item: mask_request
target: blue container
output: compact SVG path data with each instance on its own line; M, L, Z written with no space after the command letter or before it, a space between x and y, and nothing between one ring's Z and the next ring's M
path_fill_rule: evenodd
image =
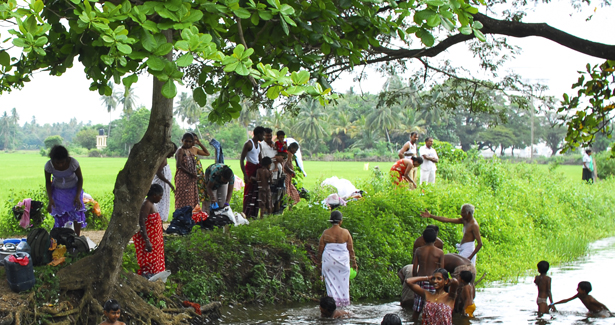
M34 272L33 267L32 260L29 254L21 252L19 253L13 254L17 257L22 257L27 256L29 260L27 265L23 266L18 263L12 262L9 261L10 256L5 257L4 262L4 266L6 271L6 275L9 286L14 292L20 292L28 290L32 288L35 284L36 280L34 276Z
M5 239L3 242L3 244L12 244L16 245L20 243L23 240L16 238L18 239Z

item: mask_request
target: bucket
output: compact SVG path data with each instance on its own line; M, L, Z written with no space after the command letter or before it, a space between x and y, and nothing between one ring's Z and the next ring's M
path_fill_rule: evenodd
M10 288L15 292L20 292L25 291L31 289L34 285L36 280L34 276L34 272L33 267L32 260L29 254L21 252L13 255L19 258L27 257L29 260L27 265L21 265L18 263L9 261L10 256L5 257L4 261L6 273L6 277Z

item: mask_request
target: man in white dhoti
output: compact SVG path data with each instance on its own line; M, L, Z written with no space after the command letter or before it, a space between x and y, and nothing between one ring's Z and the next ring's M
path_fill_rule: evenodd
M425 218L429 218L443 222L448 223L463 224L463 237L461 243L456 245L460 255L470 260L475 267L476 263L476 255L482 247L482 240L480 234L480 229L478 224L474 217L475 206L469 204L464 204L461 209L461 218L452 219L450 218L434 216L426 210L420 215Z
M350 304L349 289L350 265L356 270L358 269L354 253L352 237L348 230L341 228L342 220L342 213L336 210L331 213L330 221L333 225L324 231L320 239L318 258L321 263L321 273L326 285L327 295L334 299L338 307L346 306Z

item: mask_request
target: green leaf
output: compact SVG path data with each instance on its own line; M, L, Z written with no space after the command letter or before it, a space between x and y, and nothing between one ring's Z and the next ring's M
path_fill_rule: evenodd
M165 66L165 62L162 58L155 56L154 57L150 57L146 62L147 66L152 70L157 71L161 71L163 70Z
M435 14L436 15L430 16L427 20L427 22L428 26L433 27L439 26L441 21L439 15Z
M421 39L422 43L428 47L434 46L433 45L435 41L434 36L428 31L424 29L416 33L419 38Z
M127 55L131 53L132 53L132 49L129 45L121 43L117 43L117 49L123 54Z
M123 85L127 88L130 88L132 84L137 82L138 80L138 76L135 74L133 74L123 78L122 81Z
M477 21L473 21L472 26L473 29L481 29L483 28L483 24L481 22Z
M235 70L239 64L239 61L236 61L232 63L225 66L224 71L227 72L231 72L235 71Z
M474 34L481 42L485 42L486 40L485 35L479 30L474 30Z
M198 106L204 107L207 103L207 96L204 91L202 87L200 87L193 90L193 99L200 105Z
M159 44L158 48L155 50L153 54L159 56L163 56L167 54L173 49L173 45L170 43L162 43L164 44Z
M189 51L190 49L190 47L188 41L177 41L175 44L175 48L178 50L185 51Z
M279 87L277 86L271 86L267 91L267 97L272 100L274 100L278 98L280 93L279 91Z
M273 17L272 13L270 11L266 10L259 10L258 13L259 17L264 20L271 20Z
M169 98L174 98L177 94L177 89L175 84L173 80L168 80L163 86L161 92L164 97Z
M10 66L10 55L5 51L0 51L0 65L5 66L5 67Z
M233 11L233 13L238 17L242 19L249 19L251 16L250 12L247 10L243 8L239 8Z
M281 14L286 15L293 15L295 12L294 8L291 6L287 4L282 4L280 9L279 9Z
M474 7L469 6L471 7L466 8L466 11L472 14L476 14L478 13L478 9Z
M441 17L441 25L449 31L451 31L455 29L455 23L450 19L445 17Z
M142 33L141 43L142 43L143 48L150 52L153 52L157 45L157 43L154 37L151 33L144 29Z
M256 26L259 24L260 20L259 16L255 11L251 16L251 23Z
M152 21L148 20L142 24L142 27L147 30L158 34L159 30L156 23Z
M298 26L297 25L291 18L285 15L282 15L283 19L290 25L294 27Z
M20 47L26 47L27 45L26 40L22 38L16 38L15 40L14 38L12 42L15 46Z
M286 35L289 35L289 29L288 25L284 19L280 20L282 24L283 31L284 31Z
M442 6L446 3L444 1L440 0L426 0L425 3L432 6Z
M237 58L241 58L245 50L245 48L242 44L238 44L233 51L233 53Z
M459 28L459 32L465 35L468 35L472 34L473 29L469 26L467 25Z
M35 42L34 46L36 46L41 47L47 43L48 39L46 36L40 36Z
M176 64L180 67L185 67L190 65L193 61L193 57L192 53L185 53L177 59Z
M39 0L36 0L38 1L35 1L33 7L32 5L32 9L37 13L40 13L44 7L44 5L43 1Z
M235 71L235 72L239 74L239 75L246 76L249 74L249 70L248 69L243 63L239 63L236 68Z
M328 55L330 52L330 45L327 43L323 43L321 46L321 50L323 54Z

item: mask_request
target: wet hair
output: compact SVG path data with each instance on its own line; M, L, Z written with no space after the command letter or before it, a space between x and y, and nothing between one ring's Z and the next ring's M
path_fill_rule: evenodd
M472 282L473 278L473 276L472 272L468 271L461 271L459 277L460 275L460 279L467 283L468 283Z
M542 274L544 274L548 272L550 266L548 262L546 261L540 261L537 265L538 271Z
M265 128L261 126L257 126L253 131L254 136L261 134L264 134L265 132Z
M342 213L340 211L336 210L335 210L331 212L330 219L329 221L333 224L338 224L342 221L343 217Z
M294 143L291 143L288 147L289 150L294 148L295 149L299 149L299 144L296 142L292 142Z
M267 166L271 165L272 161L273 160L269 157L264 157L263 159L262 157L261 164L263 166Z
M232 171L229 166L225 165L222 168L221 173L222 177L227 180L230 181L231 179L234 175Z
M432 229L436 231L436 235L439 231L439 227L436 225L429 225L425 227L427 228L425 229Z
M270 133L271 133L274 131L270 128L265 128L264 131L265 134Z
M440 273L444 279L449 279L449 274L447 270L443 268L437 268L433 273L433 274Z
M413 161L419 162L418 163L420 166L424 161L422 157L416 157L412 156L411 159Z
M580 289L584 291L588 294L588 293L592 291L592 286L590 282L586 281L581 281L583 282L579 282L578 287Z
M410 133L410 137L415 136L413 135L417 135L419 134L415 131L414 131Z
M104 304L103 310L107 312L120 310L121 306L120 306L119 302L113 299L108 299Z
M469 213L470 215L474 216L475 208L472 204L464 204L461 209L461 213L463 214L465 212Z
M190 139L194 141L194 135L192 133L189 132L185 133L182 137L182 141L188 139Z
M58 161L67 159L69 156L68 150L63 146L61 145L54 145L51 149L49 155L50 159Z
M334 298L333 298L329 296L325 296L327 297L322 297L320 301L320 307L324 309L326 311L331 315L333 314L336 309L336 304Z
M285 132L282 130L280 130L276 132L276 136L285 136Z
M402 325L402 322L400 318L397 314L386 314L382 320L381 325Z
M433 229L429 228L424 230L422 236L426 243L434 243L437 237L436 231Z
M147 194L148 197L161 194L160 195L164 193L164 190L162 186L158 184L152 184Z

